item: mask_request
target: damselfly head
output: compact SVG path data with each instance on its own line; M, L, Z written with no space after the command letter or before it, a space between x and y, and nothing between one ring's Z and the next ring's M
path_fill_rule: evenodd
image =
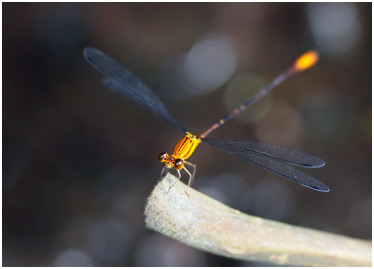
M178 170L181 170L184 166L184 162L182 159L178 158L173 154L172 156L169 156L168 153L164 152L159 154L158 159L161 162L165 163L165 167L170 168L174 167Z

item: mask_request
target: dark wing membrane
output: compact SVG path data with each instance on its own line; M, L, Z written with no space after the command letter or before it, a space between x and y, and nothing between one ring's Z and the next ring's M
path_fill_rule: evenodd
M99 50L94 48L85 48L83 54L88 63L100 72L105 75L104 84L110 89L117 92L126 98L127 98L153 113L162 118L177 128L185 132L187 130L172 117L158 97L150 88L127 69L119 64Z
M242 147L239 147L231 142L248 142L246 141L218 141L210 139L205 138L201 139L208 144L218 148L228 153L253 163L272 172L284 177L299 184L312 189L323 192L329 192L329 189L326 185L310 176L287 165L284 163L282 163L280 158L272 158L265 154L258 153L252 150L247 149Z
M207 140L208 145L210 140L214 145L219 144L225 145L233 149L237 149L242 152L250 152L262 155L269 158L288 163L290 164L307 168L319 168L324 166L325 162L321 159L305 153L298 151L289 149L274 145L257 142L232 140L217 141L205 138L202 140Z

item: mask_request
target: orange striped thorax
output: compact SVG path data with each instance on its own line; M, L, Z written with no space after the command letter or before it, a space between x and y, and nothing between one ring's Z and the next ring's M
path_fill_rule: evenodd
M178 142L174 149L174 153L170 156L165 152L160 154L159 157L159 161L161 162L165 162L165 167L170 168L174 167L179 170L183 168L184 166L184 160L185 160L190 157L195 150L198 145L201 141L201 139L194 135L186 131L186 135Z

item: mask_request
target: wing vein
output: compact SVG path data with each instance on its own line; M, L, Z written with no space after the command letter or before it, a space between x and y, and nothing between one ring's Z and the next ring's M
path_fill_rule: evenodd
M319 191L324 192L328 192L329 188L324 184L316 179L284 163L284 162L291 163L286 161L252 150L238 146L238 143L231 143L234 141L218 141L210 139L204 138L203 141L228 153L250 162L256 165L266 169L281 176L306 187ZM243 142L250 142L248 141L240 141Z

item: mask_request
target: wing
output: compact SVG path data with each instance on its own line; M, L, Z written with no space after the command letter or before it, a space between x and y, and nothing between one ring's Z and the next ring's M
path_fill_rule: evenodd
M110 89L131 100L137 104L155 114L177 128L185 132L187 130L172 117L158 97L150 88L127 69L119 64L114 60L99 50L94 48L85 48L83 54L88 63L107 77L104 80L104 85Z
M224 147L229 148L232 150L236 150L244 154L248 152L253 152L251 153L262 155L269 158L294 165L303 167L308 168L319 168L324 166L325 162L321 159L308 154L303 153L299 151L289 149L274 145L257 142L247 141L229 140L219 141L206 138L202 138L203 141L214 146L220 145Z
M253 163L272 172L284 177L299 184L312 189L323 192L327 192L330 190L326 185L310 176L285 164L285 162L291 164L309 168L314 168L321 167L325 164L323 160L300 152L272 145L255 142L245 141L218 141L206 138L201 139L208 144L218 148L228 153Z

